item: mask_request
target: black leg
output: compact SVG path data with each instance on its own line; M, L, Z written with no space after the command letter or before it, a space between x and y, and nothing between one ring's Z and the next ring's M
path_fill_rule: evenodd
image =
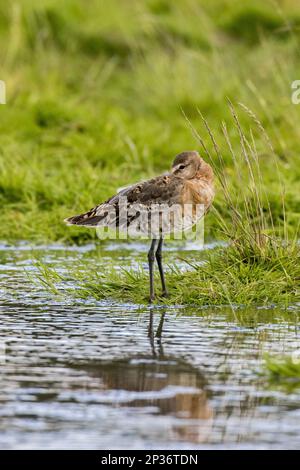
M152 352L153 356L156 356L155 345L154 339L153 322L153 307L149 307L151 308L150 313L149 323L148 330L148 335Z
M162 286L162 295L166 297L167 295L168 297L168 291L166 286L163 268L162 261L162 253L163 237L160 237L156 253L156 258L160 275Z
M160 321L155 335L156 338L161 339L162 335L163 328L165 316L165 310L164 310L161 315Z
M153 267L154 269L155 253L155 248L157 240L155 239L153 239L151 243L151 245L150 249L148 253L149 273L150 277L150 302L151 304L155 297L154 290L154 272Z
M165 311L163 311L163 313L161 315L160 321L155 335L157 339L158 347L158 351L159 357L163 357L164 355L162 340L162 334L165 316Z

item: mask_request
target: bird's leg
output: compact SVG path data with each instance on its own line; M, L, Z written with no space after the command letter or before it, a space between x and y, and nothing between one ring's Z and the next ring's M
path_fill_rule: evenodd
M153 356L156 356L155 345L154 339L153 322L153 307L149 307L151 308L150 313L149 323L148 330L148 335L152 352Z
M152 303L155 297L154 290L154 270L155 252L155 248L157 240L155 239L153 239L151 243L151 245L150 249L148 253L149 273L150 277L150 303Z
M164 354L162 340L162 335L164 322L165 316L165 311L162 312L160 320L155 336L157 338L158 348L158 355L163 358Z
M161 339L162 337L163 328L165 317L165 310L164 310L161 315L160 321L155 335L156 338Z
M166 286L163 268L162 261L162 253L163 237L161 236L159 240L158 245L156 252L156 258L160 275L162 286L162 295L166 297L168 296L168 291Z

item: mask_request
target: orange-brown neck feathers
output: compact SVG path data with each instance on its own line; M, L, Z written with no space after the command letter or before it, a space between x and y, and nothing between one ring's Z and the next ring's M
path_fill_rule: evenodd
M208 182L212 182L214 178L214 174L211 166L202 159L202 161L200 167L196 173L195 177L198 179L204 179L208 181Z

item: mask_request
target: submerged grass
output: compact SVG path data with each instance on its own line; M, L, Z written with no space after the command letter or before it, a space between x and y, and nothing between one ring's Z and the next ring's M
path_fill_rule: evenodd
M288 355L282 356L277 356L265 355L265 369L269 372L270 380L274 383L284 385L289 385L293 387L295 386L300 387L300 366L299 355L295 356Z

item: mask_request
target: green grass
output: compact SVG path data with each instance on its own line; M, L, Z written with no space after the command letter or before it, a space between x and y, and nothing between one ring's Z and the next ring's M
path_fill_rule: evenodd
M272 2L224 0L211 2L192 0L173 2L165 0L97 1L26 0L0 3L0 40L5 46L0 50L1 77L7 84L7 105L0 105L0 198L3 223L0 228L0 239L44 241L57 240L81 243L96 236L92 230L65 227L62 221L65 217L85 210L109 196L119 187L168 169L175 154L186 149L198 148L205 153L184 115L198 132L211 153L216 169L226 175L232 203L238 207L245 205L239 196L249 189L236 175L231 149L227 145L222 122L226 124L233 152L240 157L241 139L234 122L228 99L233 103L247 141L254 147L263 176L261 205L266 215L271 209L274 228L280 232L283 225L291 238L296 237L299 221L300 193L300 149L299 132L300 106L291 104L291 82L299 77L299 9L297 0ZM206 220L206 236L220 237L220 215L228 227L232 220L232 208L222 186L218 183L215 209ZM214 152L213 145L198 111L206 118L220 147L223 164ZM286 220L283 224L281 189L274 160L284 186L285 214ZM270 146L249 110L255 114L272 142ZM247 175L247 165L244 159L240 166L241 173ZM241 101L247 108L238 107Z
M291 386L291 388L300 385L300 364L298 355L292 356L287 355L283 356L277 356L265 355L265 368L269 374L271 382L279 384L286 386Z
M167 302L174 304L190 304L199 306L210 305L257 305L280 304L285 306L300 299L299 278L300 280L299 251L297 260L295 253L283 252L281 256L276 259L253 259L249 257L241 259L239 253L234 247L209 255L207 263L193 266L191 270L183 273L173 270L167 277L170 293L170 297ZM101 280L93 275L88 282L82 282L81 295L88 294L100 299L109 296L136 302L148 302L148 274L141 270L137 272L127 270L121 276L116 273L108 276ZM158 276L155 285L160 286ZM158 302L166 302L163 298Z
M155 278L157 297L157 303L189 305L200 306L212 305L249 306L275 305L285 307L300 300L300 290L299 286L300 274L299 251L298 246L280 247L275 258L273 248L266 249L264 256L256 256L250 253L246 258L241 258L239 249L233 245L228 248L219 248L214 250L206 256L206 263L187 260L189 270L182 272L172 264L167 275L167 282L171 296L167 299L159 297L160 287L159 275ZM122 268L117 270L112 266L95 269L91 268L95 263L87 259L83 265L73 267L67 275L61 276L53 269L40 262L36 265L39 269L38 279L50 291L55 294L65 294L82 298L92 297L98 300L112 298L125 302L148 303L148 272L141 267L137 269ZM70 287L65 287L67 281Z

